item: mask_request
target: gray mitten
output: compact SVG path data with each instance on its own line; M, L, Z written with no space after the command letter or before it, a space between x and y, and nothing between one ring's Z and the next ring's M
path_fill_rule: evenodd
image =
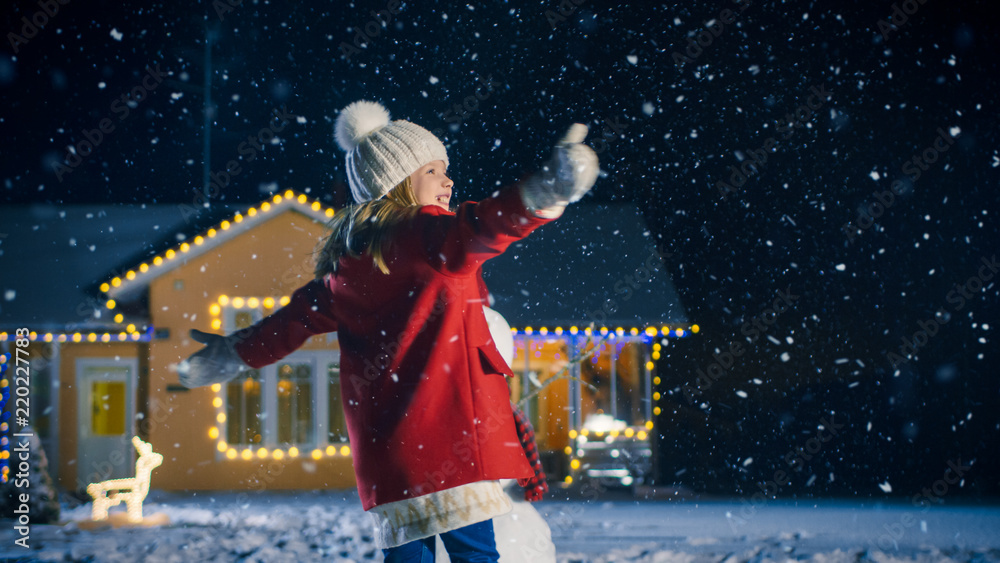
M578 123L572 125L565 136L554 149L552 158L544 165L542 169L526 180L521 186L521 197L527 208L534 212L540 210L559 210L569 204L577 201L590 190L596 180L599 170L597 154L589 147L582 143L588 132L587 126Z
M227 337L192 329L189 334L193 340L206 345L203 349L192 355L178 366L177 370L180 376L180 383L186 387L190 388L226 382L234 378L248 367L234 350L232 337Z

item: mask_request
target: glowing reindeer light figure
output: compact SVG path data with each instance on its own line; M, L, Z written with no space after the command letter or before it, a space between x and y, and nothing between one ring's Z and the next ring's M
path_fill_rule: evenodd
M119 504L124 501L127 507L127 520L131 523L139 523L143 522L142 504L149 490L151 470L161 465L163 458L161 454L153 452L150 444L135 436L132 442L140 456L136 461L136 476L132 478L114 479L102 482L89 484L86 491L93 497L92 520L108 520L108 509Z

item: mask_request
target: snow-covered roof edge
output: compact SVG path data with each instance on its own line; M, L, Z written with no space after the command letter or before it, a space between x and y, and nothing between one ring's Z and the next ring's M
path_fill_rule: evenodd
M204 231L183 241L178 244L118 275L114 275L100 286L101 291L110 299L120 299L147 285L156 279L182 265L192 258L200 256L285 212L296 211L320 223L326 223L336 211L317 200L310 201L306 195L287 189L283 194L277 194L242 212L236 212L232 218L224 220Z

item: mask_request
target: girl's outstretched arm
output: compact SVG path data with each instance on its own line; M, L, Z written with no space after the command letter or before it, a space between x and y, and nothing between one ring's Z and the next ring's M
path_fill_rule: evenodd
M428 261L436 270L452 275L472 274L481 267L485 261L501 254L513 243L528 236L532 231L551 220L534 215L523 204L517 186L511 186L477 203L467 202L460 205L455 214L430 206L422 207L414 222L418 231L416 239L423 242L422 250Z
M311 281L294 292L288 304L252 326L235 333L229 337L234 339L234 350L249 367L257 368L274 363L295 351L309 338L313 335L337 331L338 325L331 313L333 309L332 302L334 297L324 278Z
M229 381L247 368L257 368L274 363L296 350L312 335L337 331L337 323L330 314L333 295L324 280L313 280L294 292L288 304L252 326L226 336L191 330L192 339L207 345L178 366L181 385L191 388Z
M421 209L417 222L423 224L422 233L428 258L437 270L455 274L465 274L476 270L487 260L500 254L512 243L527 236L531 231L548 221L558 218L566 205L577 201L590 190L596 180L598 172L598 161L594 151L582 143L588 131L586 125L574 124L554 148L552 158L537 172L515 187L507 188L476 204L470 202L460 205L455 215L427 206Z

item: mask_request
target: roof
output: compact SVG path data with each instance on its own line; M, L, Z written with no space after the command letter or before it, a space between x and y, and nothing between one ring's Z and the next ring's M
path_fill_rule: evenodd
M247 209L242 208L211 227L190 237L177 236L178 243L160 253L126 265L123 270L107 277L100 289L113 299L133 298L153 280L173 270L192 258L208 253L226 241L231 240L288 210L294 210L320 223L326 223L334 214L334 210L316 201L309 202L307 196L288 190Z
M149 282L185 262L184 258L197 256L287 210L294 210L323 222L334 212L317 202L308 203L306 196L288 191L254 207L214 204L193 216L193 208L171 204L141 205L18 205L0 207L0 266L5 274L0 285L0 329L26 327L34 331L121 330L104 304L107 299L139 300ZM639 211L633 205L577 205L571 206L560 220L542 227L487 264L483 275L495 299L494 307L514 326L600 325L625 327L687 324L687 317Z
M80 330L112 325L95 288L102 279L121 264L169 241L178 233L186 230L185 220L176 205L11 205L0 207L0 262L4 274L0 287L0 326L7 328L17 326L39 331L60 330Z
M484 265L484 279L495 300L493 306L515 328L525 327L587 325L593 321L597 327L629 327L687 325L688 319L651 234L637 208L630 204L590 205L576 204L568 207L561 218L538 229L525 239L513 245L502 255Z
M317 202L308 203L304 195L286 192L248 210L247 206L215 203L202 209L178 204L50 205L14 205L0 207L0 268L4 273L0 286L0 330L24 327L36 332L55 331L121 330L106 306L107 297L134 299L149 282L180 264L183 260L163 260L164 254L188 247L192 256L200 254L277 215L268 211L293 209L323 223L333 211ZM199 237L205 240L199 246L189 243ZM109 286L116 277L120 277L118 286ZM163 265L153 265L158 256ZM139 271L143 263L147 271ZM132 280L125 278L130 271Z

